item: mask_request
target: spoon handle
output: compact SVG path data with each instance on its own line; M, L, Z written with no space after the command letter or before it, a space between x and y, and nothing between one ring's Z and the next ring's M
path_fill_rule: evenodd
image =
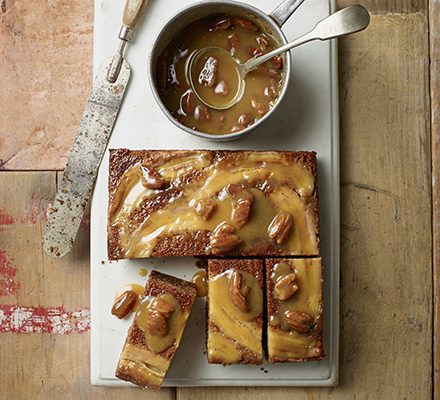
M368 26L370 19L367 9L360 5L353 5L345 8L329 16L322 20L309 32L297 39L262 56L248 60L247 62L243 64L242 72L244 77L249 72L255 69L260 65L275 56L300 45L317 39L326 40L353 33L363 30Z

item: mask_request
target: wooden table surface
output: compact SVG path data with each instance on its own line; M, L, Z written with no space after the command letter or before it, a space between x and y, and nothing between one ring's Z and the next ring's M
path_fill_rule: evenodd
M89 370L90 324L89 299L89 218L84 218L75 251L63 260L52 260L41 251L41 236L45 207L55 193L60 172L64 166L91 80L93 0L57 0L34 2L27 0L0 0L0 355L0 399L197 399L343 399L440 399L439 294L440 237L439 228L440 113L440 0L358 0L372 11L371 25L366 32L339 40L341 152L341 291L340 384L334 388L201 388L163 389L160 394L134 389L97 388L90 385ZM358 1L338 0L341 7Z

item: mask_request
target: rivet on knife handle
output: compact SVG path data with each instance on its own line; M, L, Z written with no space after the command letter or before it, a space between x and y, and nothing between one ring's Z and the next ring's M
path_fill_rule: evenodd
M63 177L54 200L47 212L48 217L43 236L43 248L50 256L59 257L66 255L72 248L92 190L100 164L106 148L121 105L130 76L130 66L124 58L125 44L131 39L134 28L141 18L147 4L147 0L127 0L124 11L123 24L120 34L121 43L115 56L101 64L93 83L92 89L85 107L81 121L75 137Z

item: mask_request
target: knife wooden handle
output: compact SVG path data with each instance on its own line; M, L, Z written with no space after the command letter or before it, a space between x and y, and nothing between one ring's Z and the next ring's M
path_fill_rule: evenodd
M148 0L126 0L122 21L124 26L134 29L138 23L142 18L144 12L148 3Z

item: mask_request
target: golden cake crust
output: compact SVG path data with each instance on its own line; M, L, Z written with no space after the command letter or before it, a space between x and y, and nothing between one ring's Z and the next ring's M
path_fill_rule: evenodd
M161 273L157 271L151 271L145 290L145 296L158 296L164 294L172 294L180 305L183 311L190 313L192 306L197 294L195 284L182 280L172 276ZM143 351L148 351L148 347L146 341L144 332L138 327L135 318L129 329L122 354L115 373L115 376L120 379L131 382L137 385L154 389L159 389L160 385L153 381L138 368L128 366L122 360L125 348L128 346ZM154 355L170 362L178 346L172 345L163 351Z
M318 307L319 309L318 316L312 329L308 333L308 337L315 339L317 342L317 347L320 351L319 356L309 357L282 358L274 356L269 353L268 356L269 363L290 362L299 362L325 359L323 347L323 339L322 335L323 331L323 313L322 290L322 279L321 281L321 294ZM288 261L302 260L300 259L289 259L285 258L271 259L265 259L266 285L266 295L267 321L270 321L271 316L275 315L278 310L278 302L274 295L274 283L271 277L276 264L282 261ZM277 328L272 327L272 329L277 330Z
M263 260L253 259L210 259L208 262L208 271L210 279L226 271L234 269L236 270L248 272L256 278L260 287L263 289ZM236 345L240 353L241 358L238 364L261 364L263 360L263 354L253 352L241 344L236 342ZM209 299L208 297L207 306L207 338L210 333L216 333L223 334L220 328L209 319ZM263 324L263 314L262 314L252 322L262 330ZM217 359L214 357L209 357L209 363L217 363L225 365L227 364L221 359Z
M266 152L248 151L219 151L199 150L195 151L187 150L144 150L110 149L109 178L108 240L108 256L110 260L129 258L125 254L125 249L121 247L120 232L117 225L113 223L115 215L116 193L126 171L140 165L161 165L174 160L202 155L212 164L220 160L224 164L241 162L252 154L262 154ZM319 204L317 186L317 171L316 152L299 152L277 151L272 153L276 153L293 165L299 165L309 172L314 178L314 189L312 193L303 198L304 208L310 216L314 239L317 247L313 254L284 254L280 247L269 240L256 240L251 248L231 250L227 255L232 257L261 256L318 255L319 249ZM199 230L195 231L188 231L169 235L165 233L159 235L156 239L150 255L152 257L195 256L206 256L210 245L210 239L212 232L208 230ZM167 190L156 194L147 200L143 201L131 216L131 224L139 224L146 220L150 214L156 212L182 195L182 187L202 182L206 179L204 171L196 169L180 176L178 185ZM274 188L268 187L261 188L266 194Z

